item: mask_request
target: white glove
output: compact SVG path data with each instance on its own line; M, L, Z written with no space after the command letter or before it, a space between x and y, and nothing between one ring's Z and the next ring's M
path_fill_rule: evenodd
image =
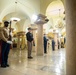
M7 41L7 43L12 44L12 41Z
M12 36L12 32L11 32L8 34Z

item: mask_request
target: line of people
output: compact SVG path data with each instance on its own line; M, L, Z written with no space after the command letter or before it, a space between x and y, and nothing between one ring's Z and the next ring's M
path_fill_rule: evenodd
M6 68L4 67L9 67L8 61L8 57L10 49L10 47L12 43L13 42L9 40L9 31L8 26L9 28L9 22L7 21L4 22L4 27L0 27L0 36L1 50L1 56L0 57L1 57L0 61L1 63L1 67ZM28 59L32 59L33 58L31 52L32 54L32 43L34 47L35 46L34 37L33 39L33 34L30 32L32 32L32 28L30 27L29 26L28 31L26 34L27 43L28 49L28 57L27 55ZM43 38L44 46L44 53L47 53L47 42L48 40L45 33ZM55 50L55 43L53 39L52 42L52 50Z

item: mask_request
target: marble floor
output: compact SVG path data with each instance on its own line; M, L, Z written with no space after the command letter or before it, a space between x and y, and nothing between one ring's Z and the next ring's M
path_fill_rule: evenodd
M65 62L65 49L61 49L59 50L53 51L49 49L47 54L45 54L42 56L36 56L36 54L37 53L33 52L32 51L33 59L28 59L27 56L27 51L25 50L10 50L9 57L9 61L10 67L6 68L1 68L0 66L0 75L66 75L65 72L66 67L65 64L66 60Z

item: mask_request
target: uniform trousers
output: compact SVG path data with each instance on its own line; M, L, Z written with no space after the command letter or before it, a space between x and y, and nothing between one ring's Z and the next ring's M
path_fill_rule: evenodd
M31 57L32 49L32 43L33 42L27 41L28 49L28 57Z
M2 45L1 58L1 65L7 65L8 63L8 56L10 49L10 44L6 43L7 42L2 41Z

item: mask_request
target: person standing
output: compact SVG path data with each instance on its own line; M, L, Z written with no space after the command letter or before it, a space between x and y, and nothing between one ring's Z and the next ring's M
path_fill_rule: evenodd
M44 53L47 53L47 44L48 38L47 40L46 35L45 33L43 38L44 40Z
M60 44L59 40L57 40L58 44L58 49L60 49Z
M13 42L8 40L9 38L9 28L8 30L9 22L7 21L4 22L4 27L0 27L0 42L2 42L1 49L1 67L6 68L4 67L9 67L8 60L8 56L10 49L10 47L12 43Z
M53 38L52 40L52 49L54 52L55 48L55 42Z
M32 50L32 43L34 42L33 35L31 32L32 32L32 28L30 27L29 26L28 31L26 34L27 41L28 51L28 58L30 59L34 58L31 56Z

